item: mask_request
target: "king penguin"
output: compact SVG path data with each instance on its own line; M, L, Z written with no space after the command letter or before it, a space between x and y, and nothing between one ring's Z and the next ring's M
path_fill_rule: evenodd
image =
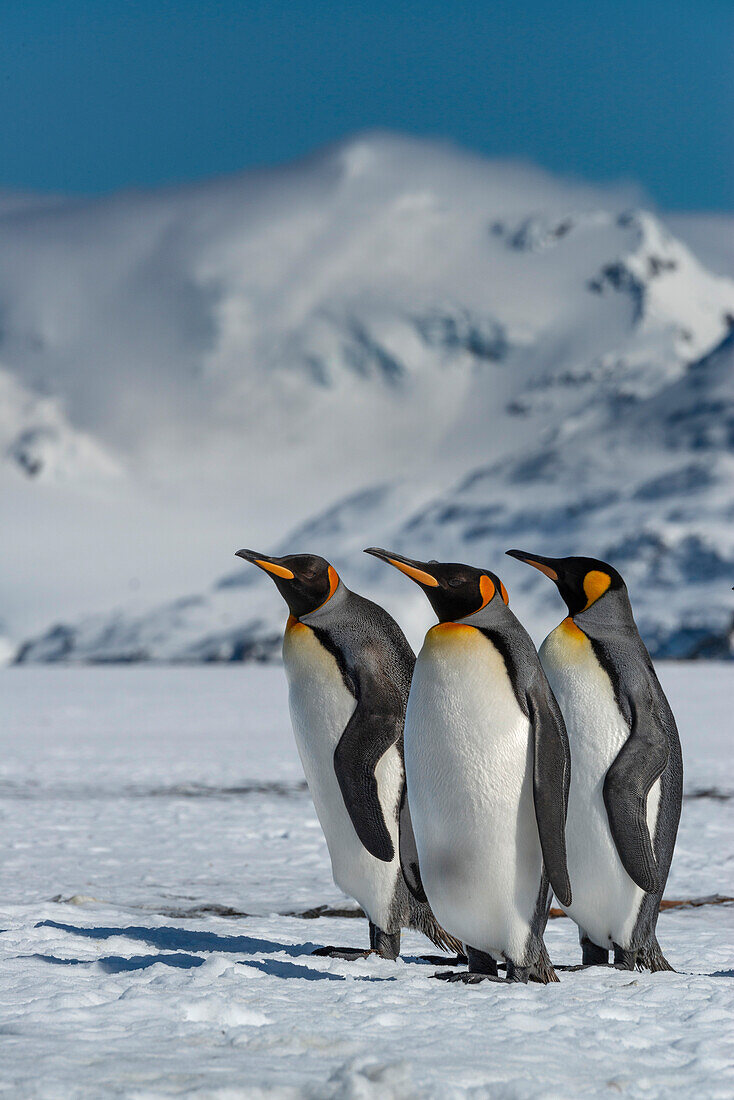
M423 887L434 912L444 927L466 944L469 971L435 976L472 983L486 979L498 981L497 962L505 961L508 982L558 981L542 940L550 902L549 882L567 905L571 899L565 852L564 827L569 779L569 750L564 723L529 636L509 608L505 588L493 573L465 565L418 561L372 547L367 552L394 566L422 587L440 621L427 634L415 666L407 710L404 735L407 788Z
M675 720L636 625L624 580L609 563L586 557L552 558L510 549L507 554L538 569L556 583L570 613L541 645L540 657L567 724L572 766L566 835L573 904L563 907L579 926L583 965L606 964L612 949L616 966L623 969L672 970L656 940L656 923L675 843L682 801L682 756Z
M405 792L402 729L415 656L398 625L384 609L348 589L332 566L321 556L306 554L272 557L243 548L236 554L270 574L290 610L283 641L283 658L289 686L289 705L295 738L308 786L329 850L335 884L359 903L369 919L370 951L326 948L316 952L351 959L371 953L393 960L399 955L402 926L419 929L438 946L460 952L462 946L439 927L422 891ZM403 835L403 849L411 858L402 872L399 835Z

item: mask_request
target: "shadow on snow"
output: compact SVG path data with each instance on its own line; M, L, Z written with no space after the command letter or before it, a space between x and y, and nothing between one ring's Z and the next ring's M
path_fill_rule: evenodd
M99 967L105 973L114 974L130 971L143 970L159 963L175 968L186 969L201 966L205 961L202 957L183 953L135 956L129 958L121 956L110 956L92 960L86 959L62 958L51 955L37 953L23 958L30 958L56 965L79 965Z
M159 962L172 967L189 968L201 965L205 960L199 956L186 953L191 951L226 952L241 954L265 954L284 953L296 958L310 956L317 945L311 942L294 945L247 936L222 936L214 933L167 927L93 927L75 926L50 920L38 922L35 927L49 927L90 939L103 940L119 937L140 941L167 953L133 957L111 956L96 960L65 959L50 955L38 954L30 956L55 965L97 965L109 973L145 969ZM278 960L238 960L241 964L278 978L301 978L309 980L347 981L346 976ZM395 976L376 977L355 974L353 980L366 981L395 981Z
M219 953L262 954L284 953L292 957L309 956L318 945L310 941L300 944L286 944L250 936L225 936L210 932L185 929L168 926L152 927L131 926L127 927L93 927L77 926L45 919L34 926L53 928L89 939L102 940L118 937L139 941L163 951L215 952Z
M240 960L240 965L251 967L269 975L283 979L300 978L312 981L326 980L331 981L346 981L348 976L341 974L335 974L328 971L313 970L307 967L288 962L276 960ZM380 982L397 980L394 976L386 977L374 977L366 975L353 975L350 980L357 981L365 981Z

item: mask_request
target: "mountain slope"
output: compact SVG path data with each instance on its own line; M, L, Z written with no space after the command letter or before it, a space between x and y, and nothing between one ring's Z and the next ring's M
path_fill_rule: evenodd
M43 488L65 502L67 554L60 563L51 542L35 573L53 576L68 598L48 607L44 622L60 615L67 625L43 632L21 650L23 660L210 659L269 656L276 649L282 611L272 587L243 568L211 589L206 586L240 544L328 553L353 586L387 602L416 628L426 619L414 593L359 552L377 541L419 556L485 561L506 576L514 603L536 632L558 617L552 590L500 556L511 543L548 553L575 551L610 556L628 577L646 637L660 653L724 652L731 609L724 577L734 571L730 353L728 339L734 316L734 281L712 273L651 213L629 207L629 196L569 184L522 166L491 163L444 146L368 134L284 170L179 191L0 211L0 305L6 321L0 357L14 384L38 396L40 379L68 429L95 447L97 473ZM7 442L0 484L27 513L12 554L9 589L51 587L12 563L29 561L29 539L50 532L37 484ZM68 612L114 604L122 610L82 617ZM8 441L33 428L32 420L6 430ZM137 607L128 609L130 579L139 580ZM159 602L187 589L204 594Z

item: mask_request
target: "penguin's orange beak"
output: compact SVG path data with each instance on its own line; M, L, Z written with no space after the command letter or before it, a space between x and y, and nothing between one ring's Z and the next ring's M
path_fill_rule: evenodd
M234 556L238 556L251 563L263 570L273 575L281 578L290 580L294 579L294 575L293 571L279 563L277 558L273 558L248 549L239 549Z
M377 557L391 565L419 584L428 587L438 587L440 582L429 572L431 563L420 562L380 548L372 547L363 551L368 554Z
M559 576L557 569L553 567L558 563L556 559L549 558L539 555L534 555L520 550L513 549L506 551L506 554L536 568L552 580L558 582Z

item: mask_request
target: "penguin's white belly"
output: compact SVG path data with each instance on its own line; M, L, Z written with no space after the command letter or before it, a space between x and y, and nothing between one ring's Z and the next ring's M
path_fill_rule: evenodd
M329 850L334 880L341 890L355 899L374 923L389 933L397 930L392 912L399 868L397 811L403 779L403 768L398 749L392 746L378 762L376 769L379 799L396 854L390 863L375 859L361 844L345 805L334 769L334 751L356 706L356 701L346 687L335 659L320 643L309 627L299 623L287 628L283 648L284 662L289 685L289 703L294 735L309 789Z
M566 832L567 861L572 892L572 904L566 911L595 944L608 949L614 944L628 949L644 893L632 880L624 869L612 837L603 796L603 788L606 774L630 735L630 730L619 709L609 677L597 660L590 642L574 624L566 620L544 641L540 651L541 661L565 719L571 751L571 775ZM650 835L654 838L660 791L659 779L648 794L647 818Z
M415 668L405 725L405 761L409 799L424 888L437 919L445 928L470 946L524 966L541 882L542 859L533 800L530 724L518 705L503 659L493 645L475 629L466 625L442 624L429 631Z

